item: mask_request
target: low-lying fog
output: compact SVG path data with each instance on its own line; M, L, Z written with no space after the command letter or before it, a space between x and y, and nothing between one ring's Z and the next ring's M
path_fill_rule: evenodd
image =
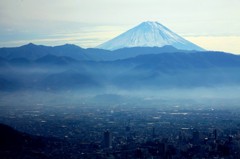
M189 106L189 108L201 105L207 107L224 107L229 108L235 106L237 107L240 100L240 86L232 86L230 87L205 88L203 87L199 88L183 89L158 89L152 90L142 89L128 90L124 89L120 90L116 88L100 89L78 90L50 91L37 91L29 90L10 92L0 92L0 108L8 108L4 106L14 106L27 108L31 109L38 105L54 106L59 105L73 105L81 107L83 104L100 106L99 107L103 106L118 105L126 104L130 107L131 105L148 107L152 105L153 106L170 105L180 104L184 105Z

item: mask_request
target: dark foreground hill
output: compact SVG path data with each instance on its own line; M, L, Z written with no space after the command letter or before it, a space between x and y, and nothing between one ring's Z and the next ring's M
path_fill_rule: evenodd
M0 153L1 159L24 159L28 158L35 159L42 159L75 158L85 158L85 154L84 153L83 155L81 150L83 150L88 153L88 146L93 150L92 145L90 144L85 145L80 143L77 141L72 141L68 140L49 137L36 136L21 132L18 131L9 126L4 124L0 124Z
M47 145L47 138L33 136L25 133L20 132L16 130L9 126L2 124L0 124L0 133L1 131L0 140L0 154L2 159L9 158L9 159L18 158L47 158L43 151L44 149Z

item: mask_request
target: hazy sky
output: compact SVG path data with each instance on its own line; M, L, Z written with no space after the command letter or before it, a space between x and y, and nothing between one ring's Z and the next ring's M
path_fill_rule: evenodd
M67 43L75 44L84 47L93 47L112 38L144 21L157 21L164 25L176 33L206 49L213 50L221 50L240 54L240 0L0 0L0 47L19 46L31 42L38 44L51 45L59 45Z

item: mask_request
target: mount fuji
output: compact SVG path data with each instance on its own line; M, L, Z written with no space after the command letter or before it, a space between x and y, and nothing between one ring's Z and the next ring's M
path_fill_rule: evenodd
M158 22L154 22L148 21L142 23L135 27L108 41L96 47L98 48L108 50L116 50L121 48L142 47L162 47L168 45L169 45L181 50L189 50L204 51L204 49L198 46L183 38Z

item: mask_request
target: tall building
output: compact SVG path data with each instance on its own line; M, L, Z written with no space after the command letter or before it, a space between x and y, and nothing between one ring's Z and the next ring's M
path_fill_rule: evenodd
M155 138L156 136L155 131L155 127L153 127L152 130L152 138Z
M200 139L200 135L198 131L196 129L195 132L194 130L192 134L193 138L193 142L194 144L198 144Z
M214 139L217 140L217 134L218 136L217 132L217 129L214 129L213 131Z
M104 132L104 135L103 144L105 148L112 148L112 136L111 132L109 132L108 130Z

